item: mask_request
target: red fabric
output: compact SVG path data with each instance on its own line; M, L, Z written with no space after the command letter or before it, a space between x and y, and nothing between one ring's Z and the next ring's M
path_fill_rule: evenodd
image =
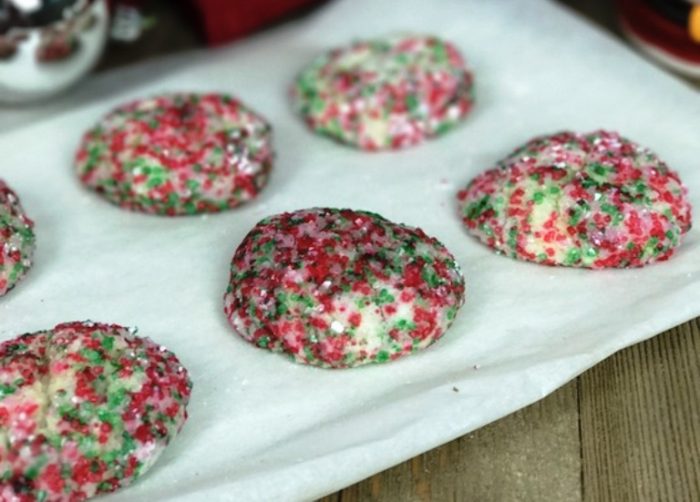
M191 0L199 12L200 12L207 41L211 45L220 44L230 40L244 36L295 12L321 2L323 0Z
M622 22L635 34L644 41L688 62L700 64L700 44L695 43L690 36L687 27L678 25L667 19L650 7L644 1L636 0L617 0Z

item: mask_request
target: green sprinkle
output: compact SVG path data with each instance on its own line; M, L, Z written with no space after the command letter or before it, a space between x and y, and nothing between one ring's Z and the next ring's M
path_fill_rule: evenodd
M103 358L99 351L93 349L85 348L80 351L81 355L91 362L95 363L99 363L103 361Z
M491 209L490 200L490 196L486 195L476 203L471 204L466 207L464 213L467 218L472 219L476 219L488 210Z
M0 384L0 399L4 399L3 398L16 392L16 388L12 386L4 384Z
M400 330L406 331L410 331L415 329L416 327L415 323L409 320L405 319L400 319L396 324L396 328Z
M395 299L386 289L382 289L375 299L375 303L379 305L381 305L394 302L396 300Z
M566 256L566 264L570 265L578 262L581 258L581 254L580 250L576 248L571 248L568 252Z
M386 351L380 351L377 353L376 360L378 362L384 362L388 361L390 357L388 352Z
M407 108L412 112L416 112L418 109L420 104L418 98L413 94L409 94L405 99Z
M101 345L104 349L109 350L107 351L112 350L112 349L114 345L114 338L110 336L105 336L102 340Z

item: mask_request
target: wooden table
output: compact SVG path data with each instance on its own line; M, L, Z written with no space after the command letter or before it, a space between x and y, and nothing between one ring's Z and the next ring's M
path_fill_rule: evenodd
M322 502L379 501L558 501L700 501L700 322L698 318L642 343L619 352L539 402L474 432L421 455L325 498Z
M700 322L698 318L640 344L619 352L544 399L490 425L324 498L322 502L379 501L579 501L700 501ZM137 60L199 45L199 40L183 15L172 9L172 3L153 1L151 7L157 11L160 28L149 33L137 46L112 46L100 68L109 68ZM561 0L616 33L612 4L609 0Z

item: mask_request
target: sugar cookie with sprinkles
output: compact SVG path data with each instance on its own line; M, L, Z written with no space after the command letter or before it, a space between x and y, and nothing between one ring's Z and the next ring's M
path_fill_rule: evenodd
M232 260L230 282L224 299L226 315L235 332L258 347L289 354L296 362L327 368L344 368L389 361L425 348L441 337L453 322L465 298L465 283L456 260L438 240L427 235L420 229L393 223L374 213L346 209L314 208L271 216L260 221L240 244Z
M85 134L76 156L76 169L81 181L110 201L124 208L150 213L173 216L223 211L255 198L266 184L273 162L270 125L262 117L234 98L220 94L189 94L167 95L136 101L117 108Z
M76 502L125 487L148 470L185 423L191 387L187 372L172 353L148 339L135 336L134 331L120 326L87 322L74 322L59 325L50 330L20 336L0 344L0 501L24 501Z
M685 188L676 172L672 170L653 152L613 132L600 130L586 134L566 132L536 138L519 148L495 167L477 176L458 195L460 214L469 232L497 251L514 258L545 264L596 269L638 267L670 258L691 226L691 209Z
M30 269L35 248L34 222L25 214L16 193L0 178L0 298L12 290Z
M332 50L315 59L296 79L291 92L293 105L313 131L365 150L397 149L419 144L427 138L439 136L459 124L471 110L474 101L473 77L462 56L453 44L433 36L415 35L393 35L380 38L358 41L349 46Z

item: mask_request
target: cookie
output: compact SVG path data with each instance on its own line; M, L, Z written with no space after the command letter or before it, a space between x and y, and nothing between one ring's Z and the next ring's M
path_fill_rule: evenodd
M235 207L254 198L266 184L273 161L270 126L265 120L236 99L221 94L173 94L137 101L117 108L85 134L76 156L76 169L81 181L110 201L124 208L168 216L216 212Z
M680 244L683 236L691 228L691 210L686 189L678 176L654 153L614 132L596 131L586 134L567 132L536 138L519 148L495 167L477 176L458 196L461 217L469 232L497 251L514 258L545 264L596 269L638 267L668 259Z
M418 144L426 139L438 136L451 129L463 120L473 106L473 76L455 46L434 36L406 35L393 35L388 37L359 41L347 47L332 50L315 59L297 78L291 90L293 105L313 131L365 150L398 149Z
M173 354L148 339L135 336L134 331L120 326L85 322L60 324L51 330L23 335L0 344L0 500L76 502L124 487L147 471L184 424L191 386L187 373Z
M225 295L225 313L234 330L243 338L261 348L289 354L296 362L327 368L342 368L389 361L425 348L441 337L453 322L465 298L465 283L456 260L437 239L427 236L422 230L391 222L374 213L344 209L314 208L271 216L260 221L245 238L232 259L230 283Z
M35 237L33 229L34 223L25 213L16 194L0 178L0 298L6 294L15 287L18 282L25 276L32 264L32 258L35 248Z

